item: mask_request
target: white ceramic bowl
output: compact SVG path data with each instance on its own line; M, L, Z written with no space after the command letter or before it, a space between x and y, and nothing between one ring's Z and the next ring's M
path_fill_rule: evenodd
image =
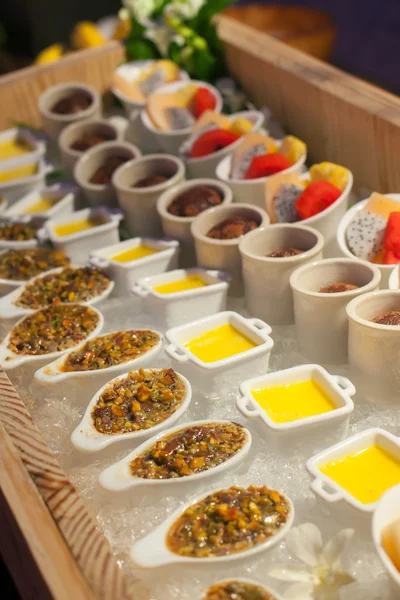
M36 248L39 244L36 236L34 239L22 241L0 240L0 251L5 250L27 249Z
M162 131L154 125L145 108L141 113L142 122L149 135L155 140L165 153L177 155L181 144L189 137L192 127L173 131ZM199 87L208 89L214 96L216 100L216 105L215 112L221 112L223 104L222 97L215 87L205 82L192 80L194 81L181 81L168 84L159 88L153 95L174 93L190 85L195 84Z
M171 358L173 365L180 368L196 387L209 394L225 392L228 388L233 390L249 373L262 374L267 372L270 354L273 346L273 341L269 335L271 331L270 326L258 319L246 319L239 314L231 311L225 311L167 331L166 336L169 344L166 348L167 355ZM186 348L185 344L208 331L226 324L230 324L241 333L257 344L254 348L227 358L208 363L203 362Z
M23 355L17 354L8 349L8 345L11 333L15 327L17 327L26 317L19 320L0 344L0 364L1 368L7 371L18 367L24 363L35 363L39 366L56 358L66 351L60 351L37 355ZM91 307L94 312L98 315L98 323L92 333L87 336L86 340L96 337L101 331L104 325L104 318L102 313L95 308ZM74 349L79 345L78 342L74 348Z
M25 280L16 280L0 278L0 297L5 295L22 286L28 282ZM0 249L0 256L8 250L5 249Z
M242 261L242 270L246 303L246 308L251 315L264 320L273 325L288 325L294 322L293 296L289 281L291 274L301 265L316 260L322 259L324 240L322 234L312 228L299 224L276 224L272 227L268 227L264 230L256 230L243 237L239 244L239 249ZM304 250L301 254L290 257L280 258L272 258L265 255L275 250L293 248Z
M268 550L280 543L286 535L293 524L294 516L294 506L290 499L285 495L285 497L290 507L290 510L287 521L277 534L264 542L247 550L228 555L214 557L198 558L181 556L170 551L166 542L168 532L173 523L178 519L187 508L211 494L221 490L221 487L204 493L173 512L162 524L157 527L149 534L134 544L131 549L130 556L135 565L146 568L162 566L176 563L180 563L184 565L221 564L241 560Z
M24 153L20 156L14 157L8 159L0 160L0 164L2 167L11 168L20 164L22 158L27 157L34 159L40 159L45 153L46 147L44 142L36 138L28 128L21 127L5 130L0 133L0 144L8 142L17 142L21 143L29 148L29 152Z
M400 460L400 439L385 430L377 428L371 428L347 439L323 451L307 461L306 467L313 479L311 486L312 491L330 505L337 504L337 510L343 512L349 518L353 517L357 519L361 516L370 518L379 502L365 504L361 502L345 489L321 472L319 468L327 463L340 459L376 444Z
M5 199L10 207L18 200L33 190L45 188L46 182L46 176L54 169L44 161L43 157L37 158L30 155L26 155L20 158L17 168L32 166L36 166L36 172L28 176L10 180L0 183L0 197ZM15 167L3 166L0 162L0 173L8 171Z
M242 140L241 136L237 141L224 148L206 156L198 158L185 157L184 159L187 166L190 177L194 178L215 177L217 167L223 158L231 155ZM255 132L259 131L263 126L265 118L263 112L252 110L247 110L228 116L232 122L237 118L244 118L251 122L253 126L251 131Z
M162 334L155 330L151 330L158 334L160 338L159 342L150 350L145 354L124 362L120 364L101 369L86 371L64 371L63 368L71 353L77 351L86 344L86 341L79 345L69 352L65 353L59 358L36 371L33 378L40 383L46 385L53 385L65 382L80 383L85 393L83 401L87 403L86 397L90 391L92 395L102 386L112 379L129 371L147 367L155 362L161 351L163 346L163 338ZM97 337L103 337L110 334L105 334Z
M44 241L49 241L59 250L64 251L71 259L71 261L78 264L87 262L90 253L93 251L108 245L115 244L119 241L119 236L118 227L123 215L110 213L104 208L100 207L91 209L90 208L77 211L70 215L48 220L45 224L43 229L38 232L39 238ZM100 217L104 222L95 227L59 237L55 230L58 226L87 219L91 216Z
M150 277L137 280L132 289L133 294L141 298L142 310L148 313L161 322L165 328L169 329L192 321L194 314L198 319L226 310L229 283L225 274L220 272L197 268L185 270L181 269ZM203 287L167 294L162 294L156 291L153 287L181 280L190 275L200 276L208 284Z
M247 418L260 421L265 426L264 431L272 442L281 442L284 446L289 443L305 444L310 438L314 438L318 435L324 439L336 437L340 440L346 432L350 417L354 409L354 405L351 399L356 390L352 383L345 377L332 375L319 365L303 365L246 380L240 386L241 397L237 398L236 405L241 414ZM320 386L335 405L335 409L318 415L280 423L273 421L261 407L252 395L251 391L269 387L290 385L309 380L313 380Z
M164 192L157 201L157 210L161 219L161 223L164 234L178 240L181 246L180 262L182 267L192 267L196 261L193 237L191 231L191 225L197 217L187 217L175 216L168 212L168 208L175 198L198 186L208 186L213 188L218 191L222 198L222 205L229 205L232 201L232 193L230 189L227 185L212 179L195 179L188 181L182 183L173 189Z
M162 233L160 218L157 212L157 201L166 191L174 188L185 179L185 167L183 162L175 156L162 154L153 154L136 159L121 166L114 174L112 182L116 190L119 205L123 211L125 216L124 223L131 236L159 237ZM145 188L136 188L131 185L143 178L154 174L160 174L168 177L167 181Z
M265 196L266 184L274 175L251 180L231 179L232 160L232 156L230 155L222 159L216 167L216 174L217 178L226 183L231 189L233 194L234 202L252 204L264 209L266 205ZM307 156L306 152L298 161L285 170L280 172L279 175L290 173L302 173ZM278 150L282 142L278 140L275 140Z
M259 207L246 204L240 204L236 203L228 206L218 206L202 212L193 222L191 226L191 232L195 242L197 264L202 267L221 270L227 272L231 277L230 294L234 296L241 296L243 292L243 287L241 257L239 250L239 244L245 235L234 239L221 240L208 237L207 234L213 227L234 216L241 216L250 218L258 223L260 229L267 227L270 222L268 214Z
M10 319L21 318L26 315L34 313L38 309L31 309L22 307L17 305L17 302L20 297L25 291L27 287L33 284L40 284L41 280L49 275L60 273L65 269L74 268L80 268L75 265L70 265L67 267L59 267L45 272L29 280L15 290L0 298L0 319ZM106 289L99 295L94 297L86 302L79 302L80 304L89 305L95 305L105 300L111 293L114 287L114 282L110 280Z
M84 453L92 453L100 451L113 444L126 441L133 446L136 442L145 440L171 426L179 420L189 406L192 396L192 391L190 383L184 376L177 372L184 384L186 389L186 394L180 407L171 416L161 423L151 428L130 433L112 434L105 434L100 432L94 427L92 417L92 412L97 403L98 399L107 387L123 380L127 377L127 373L119 376L113 379L100 388L91 400L80 423L71 435L71 441L75 449Z
M232 578L221 580L215 583L214 585L220 585L232 582L238 582L246 584L251 584L258 587L262 588L265 594L269 594L273 597L272 600L283 600L282 596L278 594L274 591L268 588L258 581L246 578L236 577L232 577ZM208 588L201 597L200 600L207 600L206 596L209 588Z
M385 528L399 519L400 519L400 485L392 488L384 494L377 506L373 515L372 522L372 535L376 551L390 577L394 587L399 595L400 585L400 572L392 562L382 544L382 533Z
M349 225L352 220L357 214L361 210L365 207L368 202L368 198L357 203L348 210L342 217L337 228L337 244L341 255L347 257L359 260L349 249L346 240L346 232ZM393 265L388 265L376 264L382 274L380 288L385 289L389 287L389 278L393 269ZM400 203L400 194L394 194L385 194L386 197L396 201Z
M176 426L161 433L151 438L139 446L124 458L108 467L100 473L99 480L100 485L105 489L112 492L118 492L123 491L140 486L148 486L173 485L196 482L214 476L219 476L222 472L235 467L246 457L250 449L252 441L252 437L250 431L244 427L246 439L242 448L235 454L227 460L217 466L196 474L183 477L179 477L167 479L146 479L132 475L129 466L132 460L139 456L164 437L168 437L174 434L192 427L213 424L231 425L230 421L218 419L214 420L208 418L207 420L193 421Z
M122 64L116 69L115 73L125 78L130 81L135 81L140 75L143 70L148 68L156 61L152 60L138 60ZM121 92L116 88L112 87L112 92L121 102L128 117L134 109L141 109L145 107L145 102L137 102L132 100ZM182 81L189 81L190 79L189 75L184 70L179 70L179 79Z
M393 270L389 278L389 289L394 290L399 290L400 288L400 281L399 272L400 266L396 266Z
M377 289L380 281L380 271L373 263L346 258L332 258L303 265L293 272L290 278L290 282L293 292L296 333L301 353L311 361L326 364L344 364L348 362L348 322L346 312L346 306L354 298ZM338 293L319 293L320 288L339 282L352 284L360 286L354 290Z
M95 266L102 269L115 283L114 294L121 296L130 295L133 286L138 279L143 277L150 276L176 269L178 265L179 249L179 243L174 240L159 240L139 237L128 240L109 246L103 247L90 254L90 263ZM142 245L159 250L157 252L148 256L127 262L120 262L113 259L116 255Z
M357 387L358 392L368 401L375 404L399 404L400 398L400 362L399 358L400 340L400 326L391 326L378 324L371 321L374 317L393 310L400 311L400 291L383 290L362 295L349 303L346 310L349 324L349 342L348 347L351 378Z
M23 215L38 218L48 219L66 215L73 212L75 203L75 189L69 186L62 186L54 188L45 188L41 190L35 190L23 197L10 207L3 215L7 217ZM30 213L28 210L41 200L47 198L54 200L54 204L47 210L39 212Z

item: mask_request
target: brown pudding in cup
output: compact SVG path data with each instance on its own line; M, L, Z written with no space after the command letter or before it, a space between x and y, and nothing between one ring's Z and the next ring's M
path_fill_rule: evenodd
M220 193L215 189L210 186L204 185L199 185L184 192L175 198L168 207L168 212L174 216L185 217L194 217L209 208L217 206L221 204L223 199Z

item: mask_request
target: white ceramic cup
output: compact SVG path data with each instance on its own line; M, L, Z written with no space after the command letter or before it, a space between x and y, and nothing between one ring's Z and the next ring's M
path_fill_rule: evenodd
M232 193L230 189L227 185L213 179L194 179L182 183L175 187L164 192L159 198L157 204L157 210L161 220L162 229L165 236L171 237L179 241L180 245L180 265L183 267L193 267L196 263L194 244L193 237L191 231L191 225L197 217L187 217L175 216L168 212L168 208L175 198L188 191L199 186L208 186L217 190L220 194L222 198L222 205L230 205L232 201Z
M383 290L378 292L367 294L353 300L347 307L347 314L349 322L349 360L351 376L361 396L370 402L382 404L400 404L400 326L390 326L378 324L370 320L386 312L395 310L400 311L400 291Z
M400 266L396 266L392 271L392 272L389 278L389 289L394 290L399 290L400 288L400 277L399 272Z
M400 484L386 491L375 510L372 521L372 534L375 548L383 564L391 579L393 586L393 592L398 596L400 592L400 572L396 567L387 553L382 542L382 534L385 529L400 519Z
M273 325L288 325L294 323L293 295L289 282L291 274L300 266L311 261L322 259L324 240L322 234L308 227L298 224L278 224L263 230L256 230L243 237L239 244L239 249L242 260L242 270L246 303L246 308L251 315L259 318ZM265 256L275 250L293 248L304 251L302 253L291 257L279 258Z
M74 167L74 177L77 183L85 195L88 202L91 206L104 205L111 207L117 207L116 191L112 185L93 184L90 180L96 171L109 156L121 156L129 160L135 159L141 156L141 151L135 146L126 142L120 141L102 143L92 148L82 155Z
M376 266L367 262L342 258L323 260L307 264L294 271L290 278L290 282L293 292L295 321L297 338L301 352L308 360L323 364L347 364L348 356L347 348L348 342L348 323L346 313L346 306L353 298L377 289L380 281L380 272ZM320 288L339 282L357 285L357 289L340 293L319 293Z
M116 126L106 119L88 119L90 120L72 123L65 128L61 133L58 140L62 161L64 165L72 169L84 152L76 150L71 147L83 134L98 135L102 135L107 137L107 141L113 141L122 139L122 135Z
M61 83L50 87L40 95L38 102L38 107L41 117L43 129L49 138L55 140L67 125L87 119L92 119L101 118L101 98L98 92L91 86L78 82L70 82L66 83ZM77 113L69 114L57 114L51 110L56 103L63 98L76 91L83 92L91 98L91 103L88 108Z
M347 257L354 258L358 260L350 250L347 244L346 237L346 232L350 223L360 210L364 209L368 201L368 198L357 203L348 210L343 216L338 225L336 237L337 244L339 251L339 255ZM385 289L389 287L389 279L393 269L393 265L376 264L381 272L381 279L380 288ZM388 198L396 201L400 203L400 194L389 193L384 195Z
M119 204L125 215L125 225L131 235L136 236L160 237L162 233L161 221L157 209L157 203L159 198L165 191L175 187L185 179L185 166L180 159L171 155L157 154L147 156L128 162L117 169L112 178L112 183L116 190ZM132 187L136 182L150 175L164 175L168 180L155 186L143 188Z
M268 226L270 222L268 215L264 210L258 207L245 204L233 204L228 206L220 206L206 210L193 221L191 228L191 232L195 242L197 264L202 267L221 270L227 272L231 277L229 293L234 296L240 296L243 292L243 286L241 260L239 245L242 237L225 240L212 239L206 235L213 227L234 216L241 216L250 218L256 221L261 229Z

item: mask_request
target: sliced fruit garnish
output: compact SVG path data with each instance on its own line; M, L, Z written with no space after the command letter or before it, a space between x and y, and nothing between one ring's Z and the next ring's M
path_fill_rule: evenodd
M215 95L208 89L200 86L192 97L190 105L190 109L193 115L196 119L200 118L204 112L209 110L214 111L217 105L217 101Z
M396 253L395 251L391 250L385 250L383 255L382 264L390 265L391 264L399 264L400 262L400 253Z
M391 212L389 217L385 231L383 241L383 245L386 251L392 251L400 255L400 212Z
M329 182L334 185L342 191L345 189L349 179L349 173L348 169L339 165L326 161L312 166L309 171L310 175L312 181L317 181L324 180Z
M291 164L295 164L299 160L306 154L307 150L306 144L302 141L296 137L289 135L284 138L279 151L282 154L288 159Z
M115 73L113 77L113 87L117 90L122 94L134 102L145 103L146 98L135 81L131 81L117 73Z
M164 131L171 131L172 125L169 116L176 109L188 109L192 97L198 88L194 85L188 85L177 93L167 94L159 93L151 94L147 101L147 111L150 118L156 127ZM187 125L190 126L193 124L193 120L191 120L191 124Z
M229 131L222 129L213 129L206 132L200 136L193 144L190 154L192 158L198 158L207 156L228 146L238 140L239 136Z
M326 209L336 201L341 196L342 192L341 190L329 182L320 180L322 181L314 181L309 184L295 202L295 206L301 220L302 219L306 219L316 215Z
M252 160L244 179L256 179L272 175L282 171L292 166L286 157L279 153L272 153L260 156L255 156Z
M273 152L277 152L277 147L274 139L268 136L255 132L251 132L243 137L234 152L232 158L231 178L236 179L243 179L247 172L253 157L268 154Z
M243 117L238 117L234 119L230 125L230 131L238 135L238 136L242 136L247 134L251 132L253 128L253 123L249 120Z

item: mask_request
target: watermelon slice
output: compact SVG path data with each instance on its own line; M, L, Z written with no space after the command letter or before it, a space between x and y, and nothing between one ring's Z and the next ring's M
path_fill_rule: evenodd
M284 156L278 153L269 154L258 156L254 156L246 173L244 179L256 179L272 175L279 172L283 171L291 166L289 160Z
M383 255L382 264L390 265L391 264L399 264L400 262L400 253L396 253L395 251L391 250L385 250Z
M217 103L216 99L214 95L209 89L200 87L197 91L192 100L191 104L190 109L193 115L196 119L200 118L202 114L208 110L215 110Z
M329 182L320 180L311 182L295 202L295 206L300 217L300 219L306 219L318 214L327 208L337 200L341 196L342 192L341 190Z
M199 158L207 156L220 150L228 146L237 140L241 137L232 132L221 129L212 129L199 136L193 144L190 155L193 158Z
M386 251L392 251L400 255L400 212L392 212L389 216L383 239L383 245Z

